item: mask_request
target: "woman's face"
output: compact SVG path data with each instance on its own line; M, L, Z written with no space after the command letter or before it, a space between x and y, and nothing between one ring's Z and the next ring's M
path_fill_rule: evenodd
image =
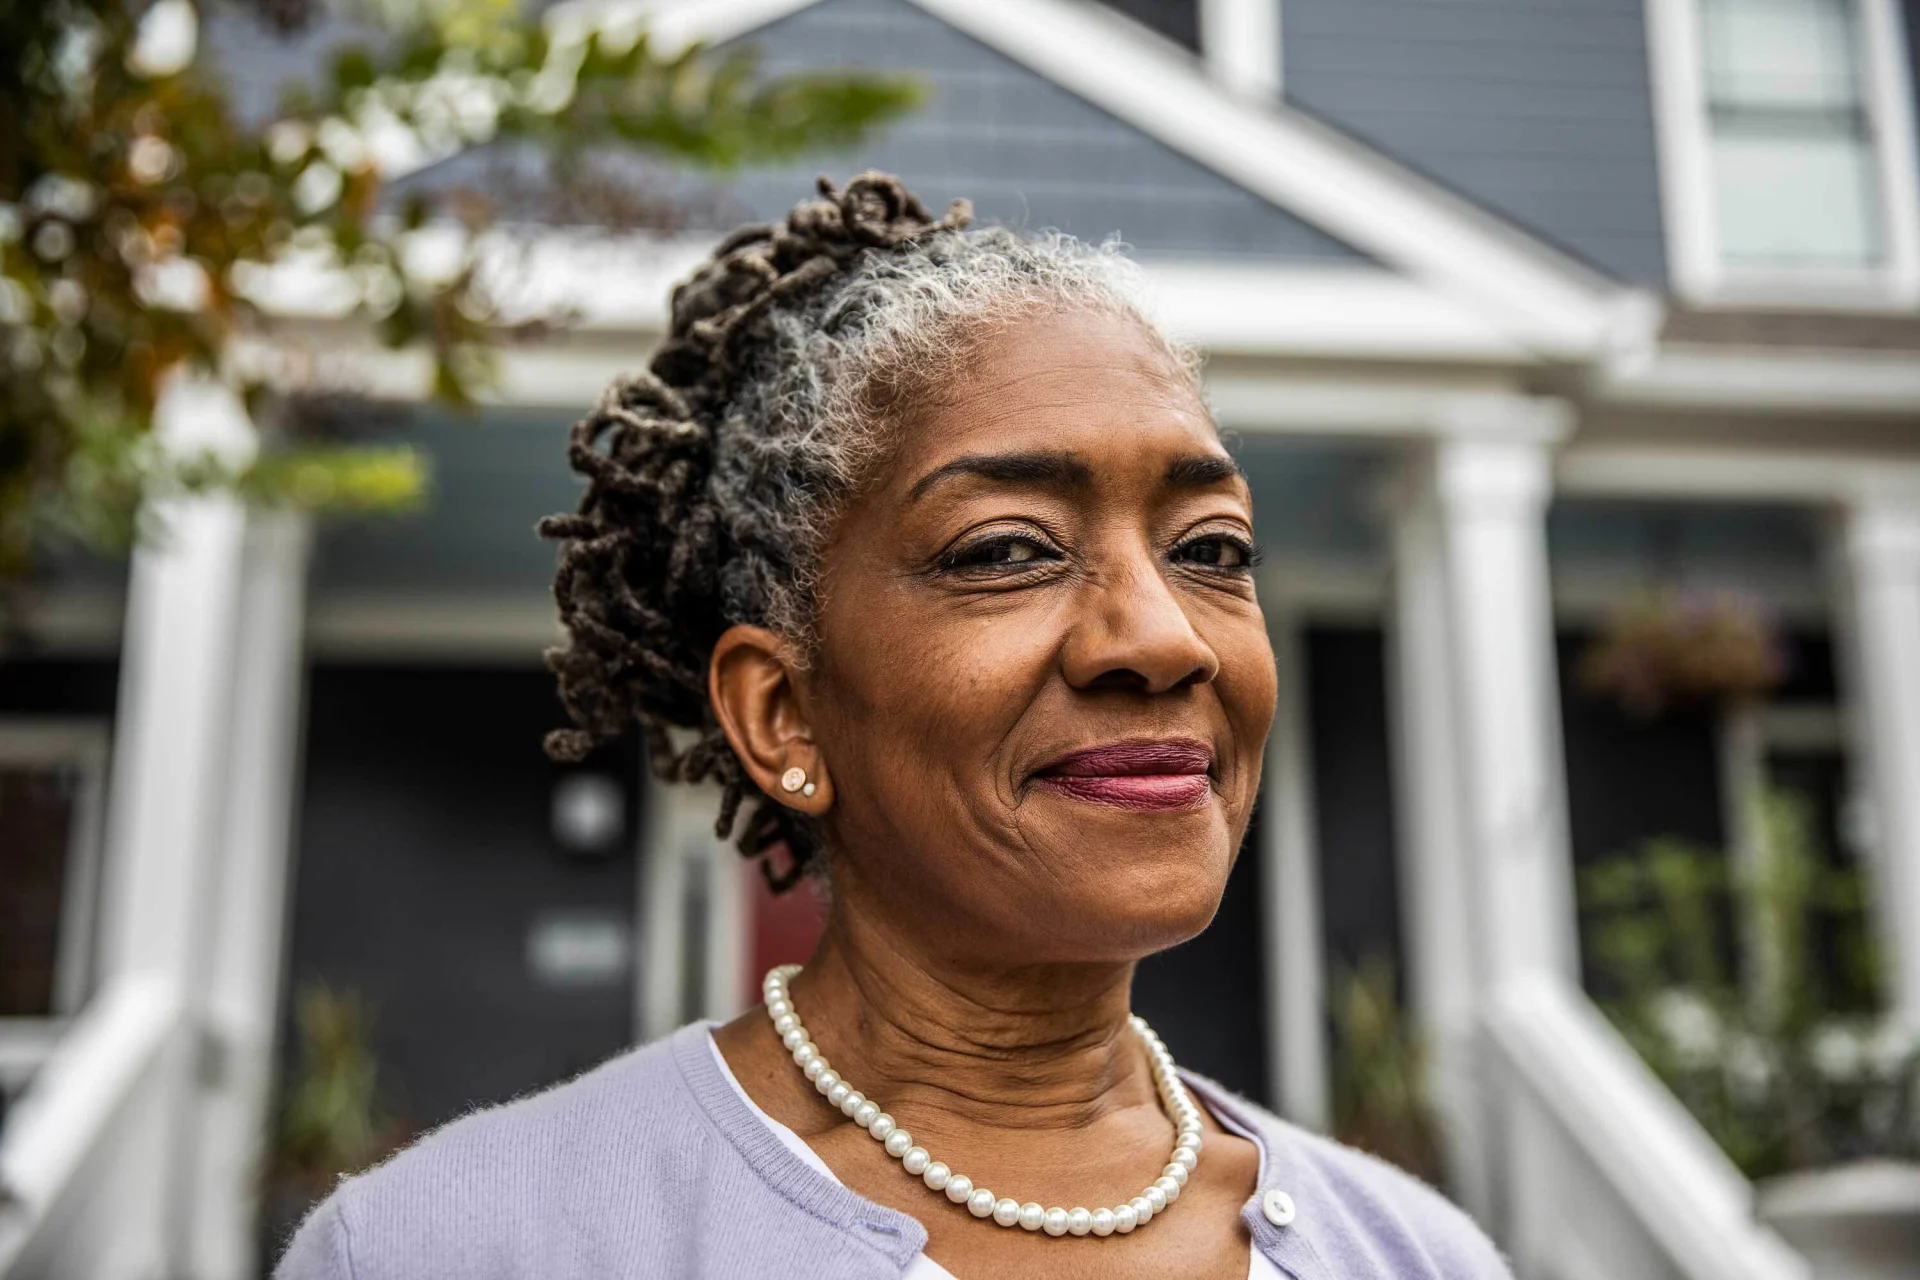
M1254 591L1250 492L1185 377L1132 321L1073 311L1016 323L983 346L960 381L918 408L883 473L842 516L823 558L818 651L797 692L836 799L822 823L845 905L874 904L954 958L988 964L1132 959L1190 938L1212 919L1254 805L1275 697L1274 661Z

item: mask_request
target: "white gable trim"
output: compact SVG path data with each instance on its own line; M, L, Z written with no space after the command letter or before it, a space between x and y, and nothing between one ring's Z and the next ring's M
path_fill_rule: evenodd
M1283 105L1239 100L1208 78L1200 62L1126 18L1086 0L907 0L929 14L988 45L1250 191L1477 312L1494 317L1513 339L1544 355L1577 359L1603 346L1620 313L1615 300L1629 292L1454 193ZM555 22L624 26L645 18L656 38L669 42L732 39L819 0L681 0L664 6L577 0L556 10Z
M1500 321L1418 280L1374 266L1297 266L1161 260L1144 264L1148 307L1170 333L1213 354L1511 366L1533 364L1538 357ZM600 344L610 339L647 339L665 332L669 292L710 254L713 236L619 237L556 230L525 243L505 234L480 250L481 272L510 319L573 311L569 330ZM242 291L249 300L276 316L322 322L342 320L352 312L357 293L343 272L292 259L245 277ZM502 351L503 367L515 371L507 398L550 403L585 403L608 378L635 363L633 344L609 344L615 366L579 365L548 344L529 352ZM430 230L413 247L422 264L436 257ZM412 394L382 380L390 394ZM540 371L530 384L523 364ZM460 233L448 230L446 252Z

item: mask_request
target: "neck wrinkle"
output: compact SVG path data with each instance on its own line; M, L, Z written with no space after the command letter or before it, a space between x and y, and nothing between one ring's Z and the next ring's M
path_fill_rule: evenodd
M820 946L793 986L797 1011L825 1053L856 1086L924 1118L931 1108L968 1124L1014 1129L1079 1129L1127 1107L1159 1108L1147 1061L1128 1022L1132 962L967 968L933 963L899 932L836 905Z

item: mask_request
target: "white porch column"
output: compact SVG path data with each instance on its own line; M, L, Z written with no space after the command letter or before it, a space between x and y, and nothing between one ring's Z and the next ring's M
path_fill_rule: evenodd
M1281 1114L1306 1127L1325 1132L1331 1119L1326 1038L1327 1003L1320 884L1313 803L1305 654L1300 617L1285 599L1268 599L1267 612L1278 677L1278 713L1267 743L1260 852L1264 903L1262 917L1268 987L1268 1047L1272 1093Z
M262 1171L267 1155L300 743L309 522L299 514L267 511L249 518L243 563L235 663L232 671L230 763L224 779L222 844L216 878L205 903L210 954L204 984L203 1053L194 1154L188 1273L198 1280L248 1280L261 1274L256 1241Z
M1869 805L1870 861L1879 933L1888 964L1892 1010L1909 1025L1920 1026L1920 496L1859 498L1844 510L1841 549L1846 582L1843 628L1850 642L1848 699L1860 770L1856 787Z
M1572 980L1578 969L1564 807L1564 774L1545 533L1551 447L1565 432L1563 408L1554 403L1497 395L1472 397L1451 408L1442 434L1410 456L1395 531L1396 577L1392 660L1403 914L1408 926L1409 993L1432 1047L1435 1098L1448 1128L1451 1171L1468 1206L1490 1224L1501 1219L1502 1108L1483 1092L1476 1047L1488 995L1504 979L1543 973Z
M238 500L214 496L158 504L152 512L158 535L135 552L131 571L112 769L101 944L103 981L134 976L157 979L184 1001L194 1029L208 944L205 901L213 889L221 835L246 517ZM155 1068L151 1097L161 1100L141 1118L151 1136L121 1168L113 1250L102 1277L177 1274L183 1272L185 1177L200 1042L183 1033ZM253 436L238 396L219 384L178 374L168 384L156 409L154 430L169 448L245 450Z

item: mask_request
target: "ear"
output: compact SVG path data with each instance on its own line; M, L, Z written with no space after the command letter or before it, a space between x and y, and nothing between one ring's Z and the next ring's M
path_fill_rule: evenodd
M737 625L725 631L716 644L709 665L708 681L710 702L734 752L760 790L784 806L815 817L825 813L832 804L832 786L798 696L785 642L772 631L757 626ZM814 790L787 789L782 782L797 768Z

